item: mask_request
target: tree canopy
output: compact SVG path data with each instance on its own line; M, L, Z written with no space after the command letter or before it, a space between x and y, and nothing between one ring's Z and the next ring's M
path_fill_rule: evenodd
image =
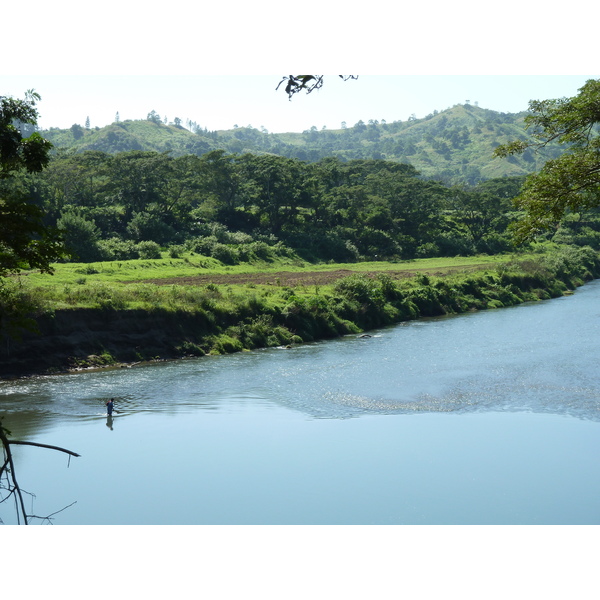
M5 185L10 180L14 180L20 173L37 173L42 171L49 163L52 144L35 131L38 113L35 107L40 96L33 91L28 91L23 100L0 95L0 277L27 268L36 268L46 272L53 272L50 263L62 256L63 252L58 231L45 225L43 209L35 204L32 197L24 187L15 184Z
M297 93L304 91L308 94L315 90L319 89L323 86L324 80L324 75L288 75L283 77L277 87L277 90L285 81L285 92L287 93L290 100ZM359 77L355 75L338 75L345 81L349 79L356 79Z
M530 102L530 114L526 119L526 126L533 129L534 140L530 142L516 141L496 149L496 155L502 157L525 152L529 147L540 152L554 141L564 146L564 152L557 158L548 160L540 171L528 177L520 194L515 200L517 207L524 211L524 215L515 226L516 239L523 240L555 227L567 213L574 213L600 206L600 138L599 134L600 114L600 80L588 80L575 97Z
M14 187L20 184L29 191L35 189L36 202L43 208L46 223L64 230L65 240L78 261L90 262L138 258L142 253L165 251L176 253L186 249L222 260L226 252L224 244L229 245L229 264L244 250L259 251L257 244L264 244L259 253L263 255L290 248L307 260L350 261L387 258L408 259L419 257L505 251L511 248L505 225L514 217L510 200L518 191L523 178L503 178L489 181L485 187L453 188L442 182L426 179L411 165L382 159L359 159L344 161L334 156L311 162L269 154L229 153L218 149L200 156L190 155L174 157L166 153L134 151L109 154L98 151L75 152L62 150L55 153L44 172L11 181Z
M46 166L49 160L49 153L52 145L35 131L38 113L35 107L40 98L39 94L31 90L26 92L24 101L10 97L0 96L0 178L4 179L11 176L15 171L25 169L29 172L39 172ZM30 132L29 136L23 137L25 132Z

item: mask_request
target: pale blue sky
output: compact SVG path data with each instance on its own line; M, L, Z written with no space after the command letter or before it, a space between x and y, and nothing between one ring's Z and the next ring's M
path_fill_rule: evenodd
M324 88L309 95L298 95L290 102L282 89L275 91L282 75L45 75L0 75L0 93L21 97L26 89L33 88L43 96L39 106L41 127L68 127L75 123L83 125L89 116L92 127L103 126L114 121L117 111L121 119L143 119L152 110L171 121L177 116L185 122L188 118L209 130L228 129L235 125L259 128L264 127L271 132L302 131L311 127L334 129L340 127L343 120L351 127L359 120L405 120L413 113L419 118L469 100L481 107L503 112L518 112L527 109L529 100L574 96L587 79L598 76L570 75L359 75L359 80L342 82L336 75L326 76Z
M273 132L300 131L313 127L339 128L343 120L350 126L360 120L405 120L412 114L422 117L468 100L501 112L526 111L529 100L573 96L587 79L599 77L596 35L582 27L581 14L594 22L589 0L569 0L569 10L554 10L531 0L505 0L501 5L465 0L459 4L433 0L424 3L393 3L383 0L354 5L320 0L304 0L301 4L267 0L196 3L180 0L159 4L117 0L85 4L72 0L30 0L27 4L9 3L4 11L5 22L14 24L1 32L5 58L0 66L0 94L19 96L32 87L42 95L40 125L45 128L84 124L88 115L92 126L111 124L118 110L121 119L144 119L151 110L169 118L190 119L211 130L250 125ZM289 101L282 91L274 91L283 74L290 72L359 73L358 81L341 82L336 75L328 76L323 90Z

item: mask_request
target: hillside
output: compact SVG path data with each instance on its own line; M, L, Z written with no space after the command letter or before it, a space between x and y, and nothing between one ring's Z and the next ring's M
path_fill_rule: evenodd
M502 159L493 157L494 148L508 141L531 138L524 126L525 113L502 113L466 104L433 113L422 119L412 119L390 123L374 121L362 122L337 130L318 130L315 126L301 133L275 134L249 127L211 132L198 128L193 132L177 125L148 120L126 121L91 130L75 125L68 129L49 129L42 133L59 148L67 148L76 151L95 150L111 153L133 150L152 150L178 156L189 154L201 155L215 149L223 149L229 152L269 153L313 162L328 156L337 156L343 159L382 159L413 164L423 176L441 180L447 183L474 183L496 177L524 175L539 169L545 161L558 153L558 148L549 148L544 157L529 151L521 156Z

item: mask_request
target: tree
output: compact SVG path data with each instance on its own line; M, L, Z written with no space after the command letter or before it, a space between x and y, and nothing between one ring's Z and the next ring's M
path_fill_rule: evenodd
M78 124L73 124L70 129L71 133L72 133L75 140L77 140L83 137L84 133L82 127Z
M17 521L20 525L22 519L24 524L27 525L33 517L50 522L54 514L68 508L68 506L50 515L42 517L27 513L23 496L23 493L27 493L18 485L16 474L14 460L12 453L11 446L16 445L24 445L55 450L78 458L80 455L67 449L61 447L27 441L8 440L11 432L2 426L2 422L0 419L0 442L3 448L4 459L0 466L0 490L4 490L8 493L6 497L1 500L2 503L13 495L15 499L15 508L17 517Z
M51 264L64 255L59 232L43 224L44 211L21 191L12 189L6 184L0 188L0 277L29 268L39 269L43 272L52 273ZM10 97L0 97L0 183L5 183L19 172L37 173L43 170L47 165L52 144L35 131L26 138L22 133L27 126L36 126L38 114L35 105L40 99L40 95L31 90L26 92L24 101Z
M10 97L0 96L0 180L9 177L16 171L25 169L29 172L39 172L49 163L49 152L53 145L36 132L25 138L21 135L28 125L36 127L38 114L35 105L41 98L36 92L30 90L26 92L24 101Z
M18 196L12 197L3 196L0 200L0 277L4 277L12 273L17 273L26 269L38 269L42 272L53 273L51 263L55 262L65 254L61 235L57 229L48 227L43 222L43 210L29 202L27 198Z
M123 203L128 219L134 213L148 210L152 203L160 204L169 183L172 169L171 160L166 153L160 153L149 151L130 151L119 153L112 158L108 173L109 182L108 188L114 195L114 202Z
M152 110L147 116L147 120L153 122L157 124L162 124L162 121L160 115L154 110Z
M306 174L306 165L296 159L289 159L274 155L258 155L246 154L242 156L243 168L243 178L250 182L247 189L249 207L258 214L264 227L277 236L286 225L293 225L298 216L300 206L310 202L307 196L308 187L304 185Z
M600 80L588 80L575 97L529 102L530 113L526 118L526 128L533 128L534 142L516 141L497 148L495 154L501 158L523 153L530 148L540 151L553 141L564 145L565 151L558 158L547 161L541 170L527 178L520 194L515 200L516 206L524 211L524 215L514 227L516 239L521 242L556 226L568 212L578 212L600 205L600 139L598 126L600 122Z
M463 189L454 187L447 196L447 209L449 220L455 223L459 230L465 231L473 243L477 247L486 235L495 232L501 233L505 230L510 209L510 203L507 199L503 200L483 188Z
M83 262L92 262L103 258L98 248L97 243L100 238L100 231L93 220L89 220L76 212L66 212L60 218L57 224L64 232L65 245L72 251L77 259Z
M201 212L207 217L215 218L228 226L236 225L236 213L242 202L242 178L238 164L239 156L226 154L225 150L214 150L205 154L200 158L198 171L201 175L201 194L204 206Z
M304 91L308 94L315 90L319 89L323 86L324 80L324 75L289 75L283 77L276 89L278 89L284 82L286 83L285 90L290 100L294 94ZM359 77L355 75L338 75L345 81L349 79L356 79Z
M43 223L44 212L29 199L18 186L9 186L7 182L21 172L36 173L42 171L49 161L49 153L52 145L35 131L25 138L23 132L37 125L36 101L41 97L33 91L28 91L23 100L0 96L0 263L0 278L27 268L38 268L44 272L52 273L51 263L65 254L57 230L47 228ZM9 492L3 501L14 495L18 521L27 524L34 515L27 514L23 498L23 492L17 481L11 446L17 444L51 448L75 456L79 455L62 448L29 442L9 440L9 431L0 424L0 439L3 449L4 459L0 464L0 489ZM6 320L11 321L3 297L0 309L0 333L6 326ZM27 326L27 315L18 315L17 329ZM5 290L3 283L0 279L0 292ZM50 520L51 515L42 519Z

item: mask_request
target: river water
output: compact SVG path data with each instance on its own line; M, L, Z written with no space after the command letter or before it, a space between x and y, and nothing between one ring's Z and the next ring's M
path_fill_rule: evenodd
M26 499L30 513L44 517L76 502L53 517L56 524L600 524L600 280L579 289L571 296L504 309L415 321L371 332L373 337L352 336L285 349L278 348L119 369L0 382L0 414L15 438L67 447L83 456L70 459L58 452L22 446L14 448L20 486L35 495ZM14 504L0 504L0 517L4 523L14 523ZM107 419L104 403L114 396L116 415Z

